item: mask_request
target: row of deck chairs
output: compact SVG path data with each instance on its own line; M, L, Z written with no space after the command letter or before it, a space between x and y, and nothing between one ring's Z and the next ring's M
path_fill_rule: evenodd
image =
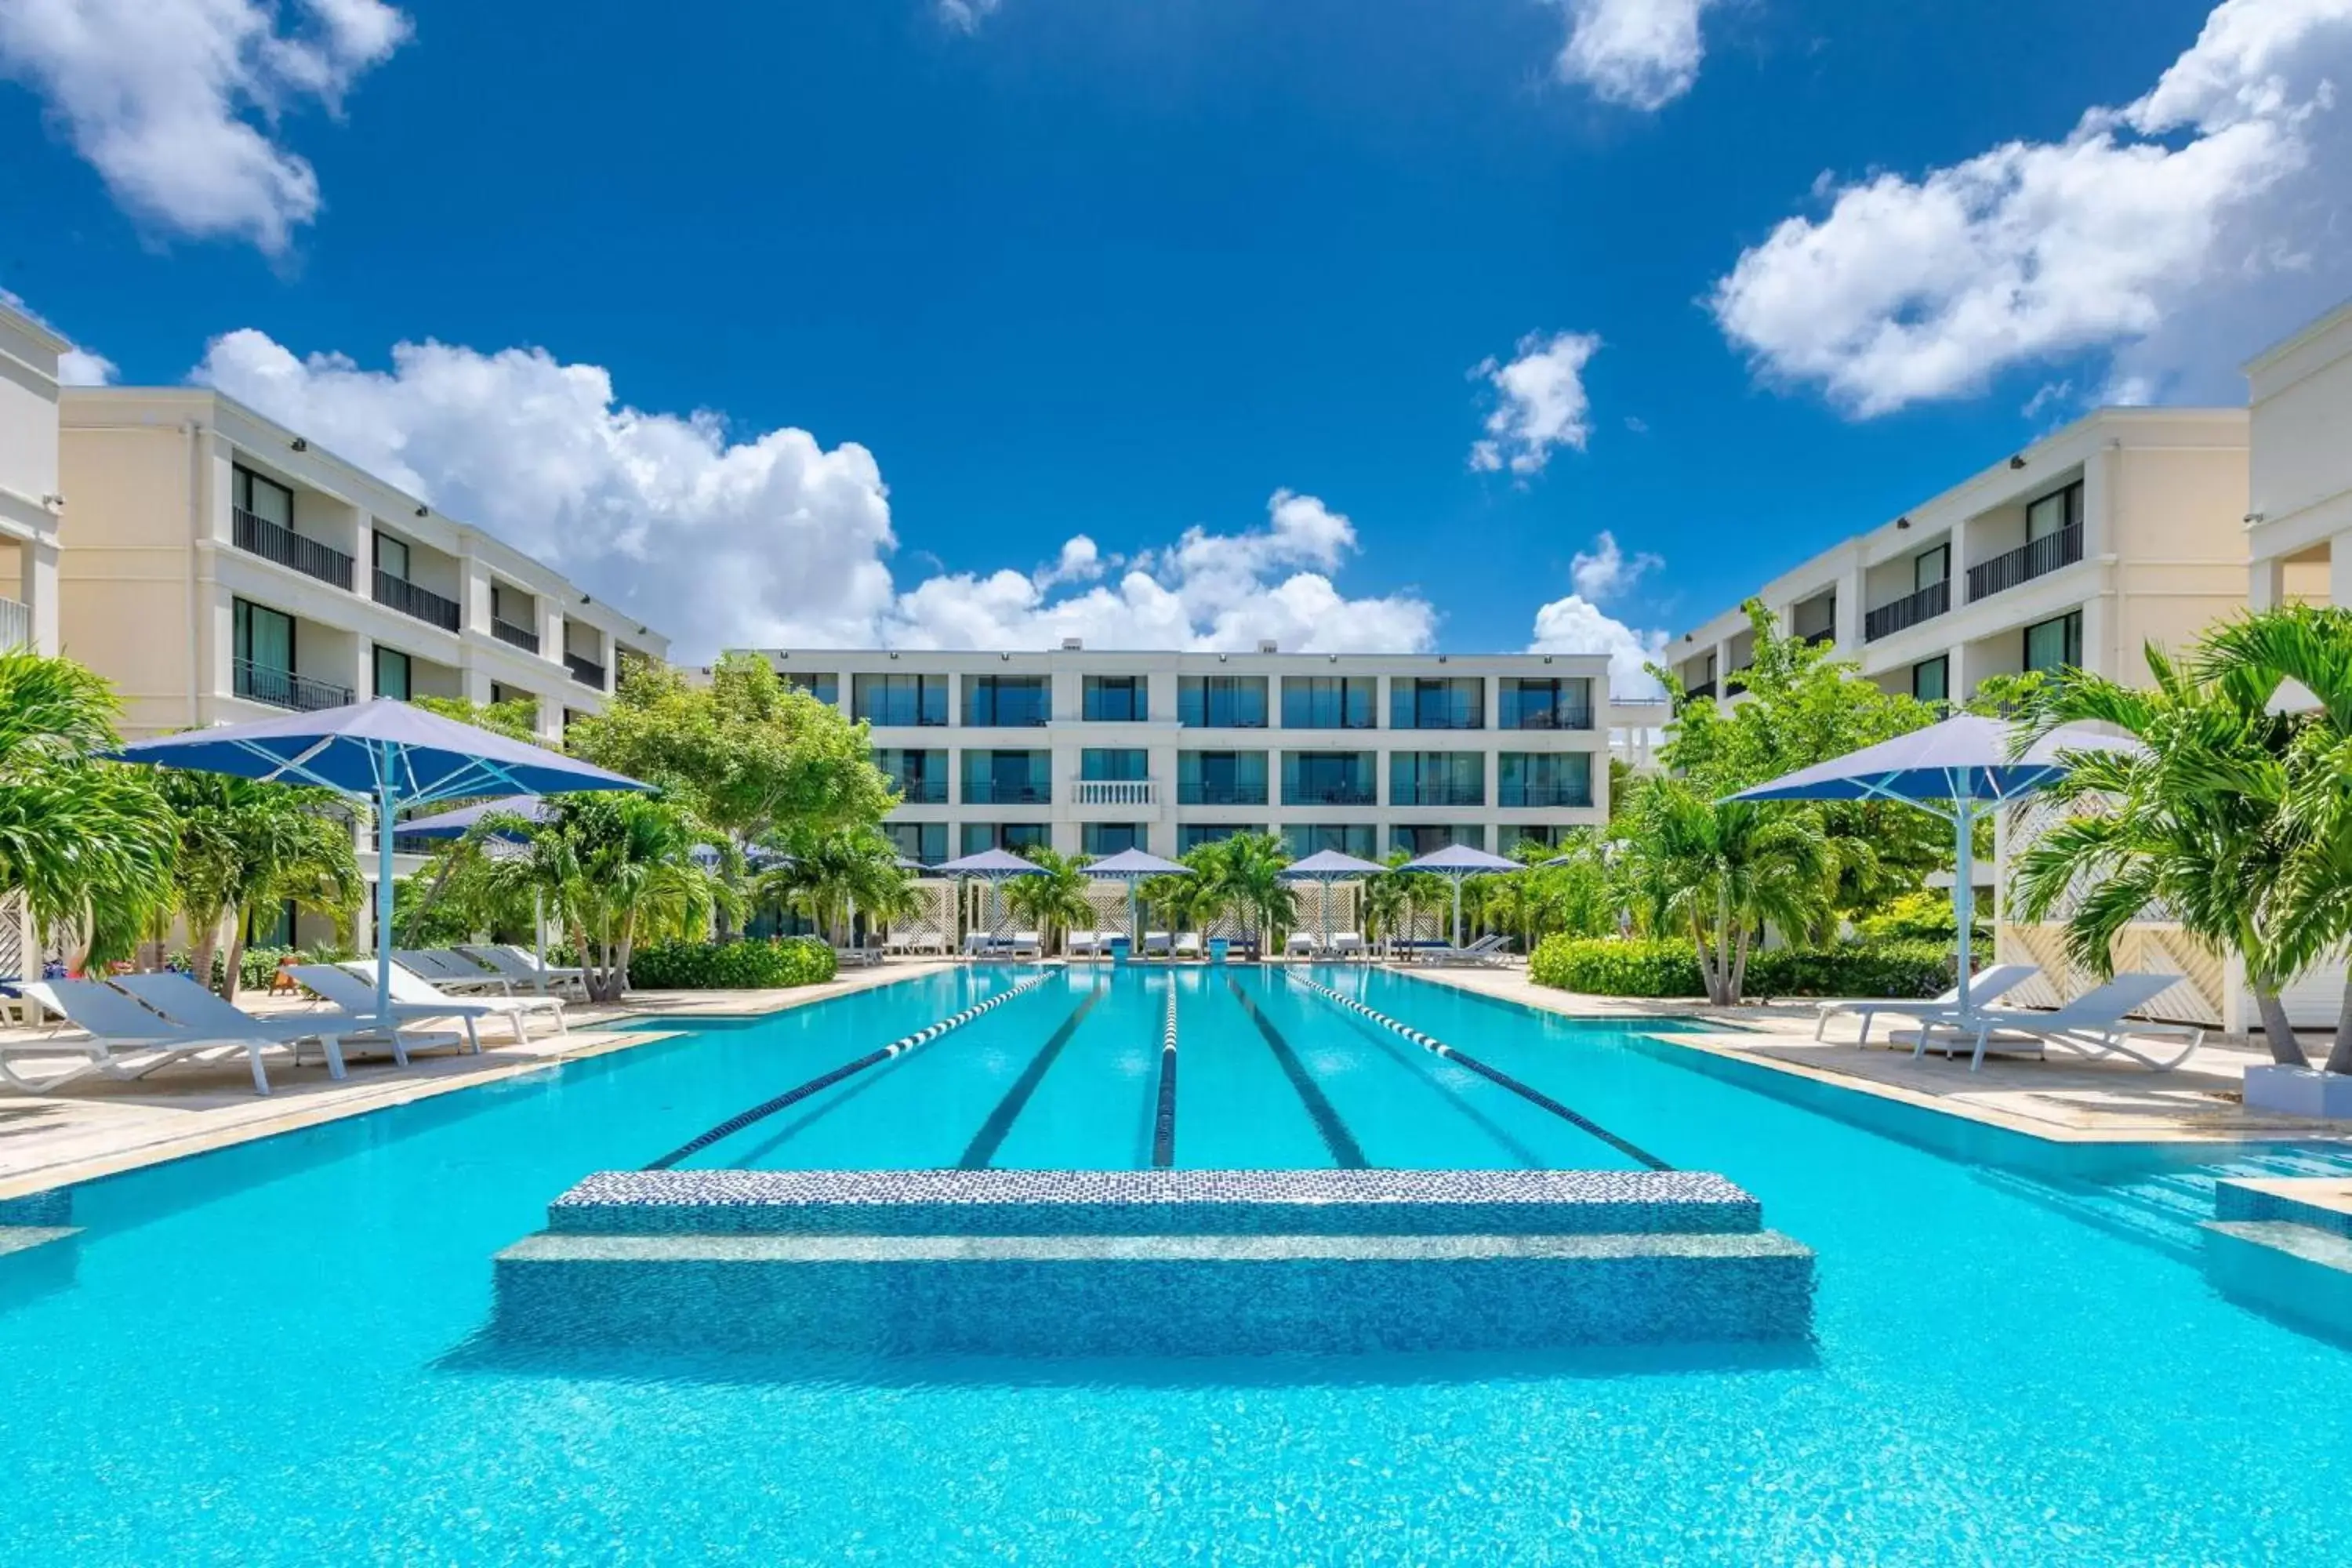
M2158 1072L2176 1068L2201 1045L2206 1030L2198 1026L2130 1017L2181 981L2180 975L2158 973L2126 973L2054 1009L2004 1007L1998 1003L2040 973L2034 964L1997 964L1970 978L1965 1009L1958 987L1931 999L1824 1002L1819 1005L1815 1038L1823 1038L1830 1017L1849 1015L1861 1018L1860 1045L1867 1045L1873 1023L1879 1015L1912 1019L1916 1026L1909 1036L1916 1060L1941 1036L1948 1060L1958 1045L1971 1045L1970 1071L1979 1069L1987 1052L2032 1051L2045 1058L2052 1045L2089 1058L2120 1056ZM2188 1036L2189 1042L2168 1060L2143 1052L2125 1043L2129 1037L2175 1037Z
M457 992L494 992L503 994L526 989L541 995L568 990L585 995L584 975L582 968L544 963L519 947L506 944L461 944L456 947L426 950L395 949L393 953L396 963L446 990Z
M214 994L184 973L168 972L23 983L24 995L87 1037L0 1041L0 1079L23 1092L44 1096L93 1074L119 1081L136 1080L174 1062L247 1059L257 1094L270 1093L266 1052L283 1048L298 1065L305 1045L316 1042L333 1079L344 1079L347 1047L384 1047L404 1068L413 1049L460 1045L479 1055L478 1019L506 1018L519 1045L528 1037L526 1016L551 1013L559 1033L567 1029L560 998L540 995L457 996L400 963L392 968L389 1012L378 1016L373 966L364 963L293 965L283 971L327 1005L311 1011L255 1016ZM18 1068L19 1058L80 1058L61 1073L37 1081ZM437 1021L457 1024L458 1032L420 1033L415 1026Z

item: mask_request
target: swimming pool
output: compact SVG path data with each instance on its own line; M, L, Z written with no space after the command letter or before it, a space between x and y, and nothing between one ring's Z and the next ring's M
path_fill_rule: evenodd
M81 1188L69 1270L29 1253L0 1260L0 1346L10 1368L0 1438L0 1558L13 1563L575 1561L1549 1561L2145 1563L2343 1560L2352 1541L2340 1495L2352 1354L2223 1301L2204 1285L2189 1222L2204 1168L2148 1154L2106 1156L2095 1172L1953 1161L1918 1148L1885 1106L1809 1090L1802 1104L1688 1068L1629 1028L1540 1017L1395 975L1359 981L1381 1010L1504 1067L1667 1163L1729 1175L1820 1254L1812 1347L1274 1363L930 1363L874 1367L614 1352L509 1362L481 1343L493 1255L586 1171L641 1166L753 1103L1013 981L987 972L914 981ZM1370 1155L1417 1148L1435 1110L1390 1122L1380 1108L1420 1087L1358 1098L1343 1079L1402 1065L1302 1026L1299 1058ZM875 1079L969 1071L950 1053L995 1038L1009 1085L1045 1039L1034 1025L934 1040ZM961 1158L1003 1089L911 1133ZM1063 1123L1046 1096L1055 1064L1001 1148ZM2263 1158L2325 1163L2320 1149Z

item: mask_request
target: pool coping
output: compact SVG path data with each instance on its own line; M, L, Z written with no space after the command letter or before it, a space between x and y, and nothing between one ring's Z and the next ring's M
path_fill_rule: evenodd
M692 994L659 992L575 1026L569 1034L537 1037L531 1046L554 1047L500 1060L494 1046L477 1065L423 1073L386 1064L367 1080L286 1100L280 1114L247 1117L228 1126L205 1126L0 1176L0 1203L81 1184L455 1093L498 1084L679 1037L698 1022L741 1022L915 980L954 967L946 962L925 962L836 976L835 982L742 996L735 993L703 1014L693 1011ZM15 1097L13 1103L37 1105L76 1102L68 1091L47 1097ZM632 1027L640 1017L662 1027ZM478 1058L453 1058L472 1065Z

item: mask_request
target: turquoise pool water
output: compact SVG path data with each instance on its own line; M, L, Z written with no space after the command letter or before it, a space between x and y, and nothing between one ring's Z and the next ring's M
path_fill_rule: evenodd
M2231 1563L2352 1556L2344 1488L2352 1354L2221 1301L2202 1282L2189 1224L2208 1171L2143 1155L2055 1173L1947 1159L1874 1126L1700 1072L1625 1030L1537 1017L1399 976L1354 979L1372 1005L1488 1060L1676 1166L1721 1171L1761 1197L1769 1222L1818 1248L1817 1344L1809 1352L1211 1364L936 1363L878 1368L611 1356L512 1364L479 1342L494 1251L540 1226L545 1203L589 1170L641 1164L729 1115L1012 981L986 973L919 981L83 1188L69 1271L31 1252L0 1261L0 1561L14 1563L565 1562ZM868 1076L873 1138L962 1153L1076 999L1050 986ZM1260 1003L1370 1158L1411 1160L1486 1131L1475 1083L1432 1090L1356 1026L1291 998ZM1081 1138L1108 1163L1136 1159L1123 1031L1157 1053L1160 1018L1108 997L1071 1035L1001 1143L1006 1163ZM1296 1104L1288 1076L1235 1056L1230 1089L1198 1091ZM824 1116L761 1158L791 1163L854 1143ZM947 1092L988 1051L1006 1058L984 1088ZM1263 1116L1295 1149L1315 1150L1287 1109ZM2266 1164L2333 1163L2317 1149L2262 1155Z

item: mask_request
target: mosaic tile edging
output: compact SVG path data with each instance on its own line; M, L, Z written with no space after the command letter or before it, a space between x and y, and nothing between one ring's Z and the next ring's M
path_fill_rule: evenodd
M1754 1233L1762 1225L1759 1202L1722 1176L1704 1172L1359 1170L1169 1170L615 1171L593 1173L549 1206L549 1228L567 1234L887 1234L895 1235L1444 1234Z

